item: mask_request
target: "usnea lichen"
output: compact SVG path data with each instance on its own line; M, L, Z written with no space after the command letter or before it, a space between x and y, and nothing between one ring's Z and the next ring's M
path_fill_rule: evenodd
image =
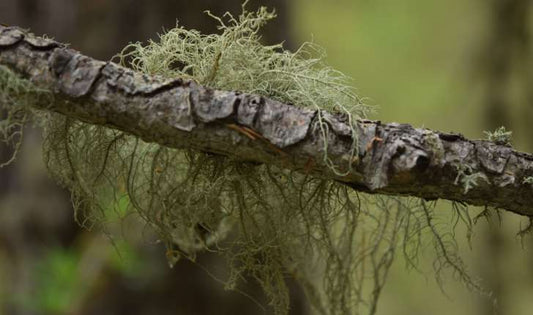
M402 255L409 266L417 268L419 255L424 243L431 240L436 253L434 266L439 282L443 280L442 271L448 269L470 288L479 289L477 283L466 273L453 236L455 224L443 225L434 212L435 205L416 198L373 196L359 193L340 183L271 166L240 162L226 157L184 149L174 149L143 141L131 135L101 126L90 125L61 115L40 113L35 118L44 125L44 160L53 177L70 190L78 221L85 226L97 225L104 228L111 217L137 214L167 246L167 256L171 265L183 257L194 261L200 251L212 251L224 256L232 270L225 286L230 289L238 287L240 279L251 276L262 286L275 314L287 314L290 307L286 280L290 276L298 281L316 312L322 314L374 314L391 265L397 254ZM322 49L313 44L305 44L293 53L284 50L281 45L262 46L258 30L275 15L264 8L248 13L244 7L239 18L227 13L223 18L214 17L220 24L220 35L206 35L179 27L174 28L147 45L131 44L118 56L120 63L148 74L169 77L185 77L216 88L254 93L295 105L345 113L355 129L355 119L365 117L368 109L346 82L346 77L326 66ZM13 135L27 119L28 102L18 96L31 90L31 84L18 82L15 86L2 84L1 103L8 113L4 135ZM465 222L470 231L471 220L465 207L454 204L455 220ZM316 125L326 140L329 127L327 119L319 113ZM329 162L325 140L324 157L327 165L340 175L349 168ZM356 134L350 155L357 156Z
M347 115L349 124L355 129L356 119L365 117L372 108L364 104L348 83L349 79L345 75L324 64L325 52L321 47L312 43L305 43L295 52L284 50L281 44L267 46L261 45L259 33L262 26L276 16L263 7L257 12L247 12L243 7L243 12L237 19L227 12L224 19L208 14L219 22L220 35L216 34L205 35L195 30L188 30L179 26L161 35L158 42L151 41L145 46L139 43L129 45L117 56L121 64L126 65L144 73L161 75L169 78L182 77L192 79L202 84L224 90L236 90L265 96L286 103L294 104L298 106L340 112ZM329 159L327 153L327 142L324 142L324 162L339 175L347 175L351 170L352 164L343 165L334 165ZM319 111L315 128L319 128L324 138L328 140L329 126L323 114ZM352 161L357 155L357 138L353 136L354 142L347 161Z
M485 135L486 135L488 140L493 142L496 144L501 145L505 145L510 146L511 144L512 131L507 131L505 127L501 126L494 131L493 132L489 131L484 131Z
M43 101L50 95L47 92L34 86L31 82L20 77L5 66L0 65L0 116L0 143L13 148L13 152L10 158L4 161L0 161L0 167L6 166L14 161L20 149L20 145L24 134L24 126L30 119L32 110L31 105L36 102Z

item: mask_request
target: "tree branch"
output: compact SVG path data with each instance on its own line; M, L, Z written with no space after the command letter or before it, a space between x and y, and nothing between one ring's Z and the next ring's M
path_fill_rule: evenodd
M227 156L244 161L272 164L296 171L340 181L360 191L393 195L410 195L428 199L442 198L474 205L481 205L505 209L522 215L533 216L533 186L524 179L533 175L533 156L485 140L469 140L458 134L450 134L415 128L410 125L363 120L357 122L358 155L351 158L350 151L354 137L345 115L322 112L323 118L328 122L327 151L325 155L325 141L316 123L317 111L282 103L263 97L232 91L218 91L181 78L168 80L135 72L110 62L97 61L53 40L37 37L18 28L0 26L0 64L30 80L37 86L51 91L54 97L52 102L43 100L33 105L37 108L57 112L88 123L109 126L137 136L144 140L175 148L189 148ZM329 165L336 165L335 173Z

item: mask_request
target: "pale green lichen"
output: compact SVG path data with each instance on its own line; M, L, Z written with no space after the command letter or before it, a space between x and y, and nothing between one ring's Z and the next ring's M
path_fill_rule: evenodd
M490 183L489 180L485 174L481 172L472 173L472 168L467 165L458 165L457 168L457 175L453 184L457 185L461 184L464 189L464 194L466 194L472 189L479 185L481 179L485 181L485 182Z
M202 84L224 90L236 90L265 96L282 102L320 110L327 110L346 114L348 122L354 131L357 119L365 117L371 108L364 104L348 83L349 79L345 75L324 64L325 52L321 47L312 43L305 43L295 52L284 50L281 44L265 46L260 43L259 29L276 15L262 6L257 13L244 11L238 18L227 13L224 19L209 14L218 21L221 34L203 34L195 30L189 30L178 26L161 35L158 41L150 41L147 46L137 43L128 45L118 56L120 63L149 74L156 74L171 78L178 77L190 78ZM319 128L324 138L324 162L338 175L346 175L352 170L352 163L348 162L344 165L334 165L329 158L327 152L327 141L330 128L320 111L314 128ZM353 161L357 154L357 132L353 132L353 141L349 161Z
M529 185L533 184L533 176L529 176L524 178L523 179L522 184L529 184Z
M51 94L44 90L36 87L29 81L22 78L5 66L0 65L0 113L1 117L0 124L0 143L13 148L11 156L5 161L0 161L0 167L6 166L12 163L15 159L20 149L21 142L24 135L24 125L29 121L32 114L32 110L31 105L37 102L42 102L51 97Z
M445 153L444 148L442 142L439 137L438 134L430 130L423 130L423 139L428 148L428 152L431 152L432 156L431 162L440 166L444 164L444 159Z
M32 85L25 80L21 79L10 70L4 66L0 66L0 109L4 111L2 119L0 122L0 142L6 145L14 148L12 155L7 161L0 161L0 168L8 165L14 161L20 149L20 145L23 137L23 128L28 119L28 105L26 101L18 99L26 96L31 89Z
M486 131L483 132L486 134L488 140L494 142L495 144L502 145L511 145L511 143L512 131L507 131L504 126L502 126L493 131L494 132Z
M436 255L434 266L438 282L442 283L442 272L447 268L470 288L481 290L466 272L457 251L453 229L445 231L434 210L435 204L416 199L361 194L338 182L269 166L236 161L226 157L183 149L172 149L153 143L147 143L131 135L105 127L91 125L52 113L40 113L34 117L45 126L44 159L53 177L70 190L78 222L86 226L96 225L105 230L110 220L136 214L167 246L167 256L172 266L182 257L193 260L200 251L213 251L225 258L232 270L225 287L237 290L241 279L252 276L263 288L275 314L287 314L290 307L286 278L290 276L299 282L315 311L321 314L374 314L391 265L397 254L401 254L410 267L417 268L422 243L428 239L433 242ZM129 45L119 56L121 63L146 73L168 77L186 77L216 88L254 93L296 105L344 113L354 129L356 118L364 117L368 109L345 82L347 78L323 64L323 51L314 44L306 44L293 53L283 50L281 45L265 46L260 45L259 28L275 15L263 8L254 13L245 11L243 5L243 12L237 19L228 14L219 19L221 35L207 35L177 27L162 35L159 42ZM12 135L27 119L27 107L36 98L19 98L20 94L32 96L32 85L6 85L5 81L0 81L3 93L0 98L2 106L12 112L5 123L10 127L3 133ZM327 165L340 175L349 172L351 165L333 165L328 159L326 140L324 152ZM330 126L322 115L318 115L317 127L325 140ZM466 208L454 205L455 212L462 222L471 222ZM357 155L355 138L348 162Z

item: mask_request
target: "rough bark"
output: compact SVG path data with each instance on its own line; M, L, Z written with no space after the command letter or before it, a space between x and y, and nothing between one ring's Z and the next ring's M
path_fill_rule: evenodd
M500 208L524 215L533 216L533 186L523 182L526 177L533 176L533 155L518 152L509 147L482 140L469 140L458 134L451 134L416 128L409 125L366 120L357 121L357 135L353 135L345 116L334 113L321 112L330 128L327 141L327 157L335 165L345 167L339 171L349 171L346 175L340 176L325 163L324 140L316 125L317 111L278 102L264 97L233 91L220 91L180 78L167 80L138 73L112 63L95 60L52 40L34 36L18 28L0 26L0 64L9 68L40 87L51 91L54 99L33 104L36 108L57 112L89 123L103 125L122 130L148 141L175 148L190 148L227 156L244 161L272 164L293 170L340 181L359 191L395 195L408 195L431 199L441 198L470 204ZM358 138L358 155L354 158L349 157L353 137ZM469 178L478 178L474 186L466 190L462 182Z

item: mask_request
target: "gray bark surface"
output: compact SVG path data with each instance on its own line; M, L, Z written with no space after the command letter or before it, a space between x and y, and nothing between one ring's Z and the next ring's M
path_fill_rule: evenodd
M144 140L175 148L189 148L226 156L243 161L271 164L292 170L339 181L359 191L393 195L408 195L429 199L448 199L468 204L494 207L533 217L533 186L523 182L526 177L533 176L533 156L484 140L469 140L458 134L451 134L417 128L404 124L365 120L357 121L357 135L353 135L346 117L341 114L322 112L330 131L327 137L327 157L344 175L337 175L325 162L324 139L316 125L318 111L285 104L260 96L233 91L220 91L178 78L169 80L138 73L113 63L95 60L52 40L35 36L18 28L0 26L0 63L42 88L52 92L54 101L44 100L33 105L37 108L57 112L88 123L109 126L137 136ZM353 158L349 155L354 136L358 139L358 155ZM476 185L466 190L462 182L474 174Z

